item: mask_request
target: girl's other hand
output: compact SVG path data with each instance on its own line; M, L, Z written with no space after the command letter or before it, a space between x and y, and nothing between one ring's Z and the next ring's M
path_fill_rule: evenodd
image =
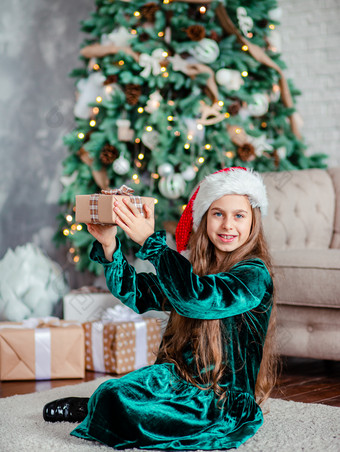
M141 214L134 204L127 198L123 198L123 203L121 204L115 201L114 210L117 215L116 221L118 226L122 228L133 241L142 246L147 238L154 233L154 217L152 216L152 212L150 208L144 204L143 206L144 216L141 215Z
M102 244L103 249L105 256L107 260L112 261L112 255L116 248L116 242L117 226L113 225L89 224L87 224L87 228L89 233Z

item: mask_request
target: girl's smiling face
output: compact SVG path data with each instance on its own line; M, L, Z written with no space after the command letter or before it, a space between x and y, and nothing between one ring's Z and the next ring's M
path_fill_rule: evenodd
M209 238L214 245L217 259L224 259L226 253L230 252L235 250L245 243L249 236L252 223L252 210L247 196L243 195L226 195L213 202L208 210L207 221L207 233Z

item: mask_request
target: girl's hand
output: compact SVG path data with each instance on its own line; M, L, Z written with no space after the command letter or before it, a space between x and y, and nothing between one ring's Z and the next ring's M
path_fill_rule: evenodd
M143 207L145 216L142 216L138 209L135 206L128 198L123 198L123 205L116 202L114 204L114 210L117 215L116 224L122 228L133 241L142 246L147 238L154 233L154 220L151 209L144 204Z
M91 224L87 224L87 228L89 233L102 244L103 249L105 256L107 260L112 261L112 255L116 249L116 240L117 226L111 225Z

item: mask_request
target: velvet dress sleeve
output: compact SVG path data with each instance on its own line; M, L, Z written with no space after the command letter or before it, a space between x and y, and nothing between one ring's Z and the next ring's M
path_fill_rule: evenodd
M152 273L137 273L132 265L130 265L121 250L121 243L117 237L117 247L112 256L112 262L108 261L105 257L103 249L101 245L98 241L94 241L90 256L91 260L103 265L107 286L111 293L127 306L136 312L141 314L151 310L162 311L168 311L172 308L167 301L165 296L158 281L158 277Z
M273 285L271 277L264 263L259 259L244 260L236 265L228 272L208 275L200 277L194 273L191 263L183 256L167 246L164 231L158 231L148 238L137 254L139 258L149 260L155 267L158 279L158 285L174 309L182 316L198 319L220 319L242 314L255 308L264 300L270 301L273 291Z

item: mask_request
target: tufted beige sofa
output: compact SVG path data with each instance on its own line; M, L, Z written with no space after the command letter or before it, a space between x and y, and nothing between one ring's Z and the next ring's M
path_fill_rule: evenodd
M340 167L326 170L315 169L263 174L269 198L269 214L264 219L264 227L271 251L275 267L278 307L278 344L281 355L331 360L340 360Z

